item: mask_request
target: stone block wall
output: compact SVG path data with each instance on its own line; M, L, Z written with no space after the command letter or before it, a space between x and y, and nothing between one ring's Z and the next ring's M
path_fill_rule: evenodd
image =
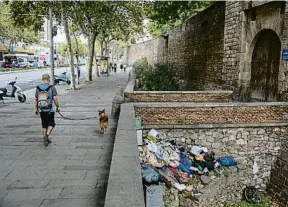
M221 84L221 77L223 62L223 51L225 12L225 2L217 2L204 11L186 21L186 22L169 32L168 53L168 63L177 67L182 75L183 80L185 81L187 90L212 90L219 89Z
M205 127L207 128L188 128L184 127L180 129L164 129L160 127L155 129L161 133L165 133L169 139L180 141L190 147L194 145L202 146L214 151L217 157L228 155L235 157L239 164L238 168L246 172L245 179L239 179L242 187L248 185L255 185L260 188L265 189L270 179L271 169L275 162L280 150L282 140L286 139L288 132L287 124L284 126L277 126L277 123L273 126L266 126L263 124L256 127L249 127L249 125L239 127L236 125L228 127L224 126L213 128ZM252 167L255 159L258 165L259 171L255 176L252 172ZM242 192L235 191L232 193L237 193L241 194ZM147 135L148 129L143 131ZM273 177L273 170L272 175Z
M238 82L239 66L240 58L239 54L241 50L241 35L242 35L241 31L242 27L241 22L241 15L240 11L242 10L242 2L238 1L226 1L225 21L224 42L223 66L222 77L223 82L225 86L233 87L237 86Z
M166 42L164 38L163 37L159 37L142 43L132 45L126 48L126 50L124 53L127 65L132 65L135 61L144 57L146 57L149 63L153 64L165 61L165 52Z
M124 92L125 102L231 102L233 97L233 92L231 91L193 91L195 92L189 91L191 92L185 91L181 92L169 91L135 91L133 92L129 92L125 93Z
M259 105L251 103L249 104L236 104L238 103L230 104L221 103L201 104L178 103L156 104L158 103L142 104L135 104L135 114L143 119L143 125L166 125L201 124L246 124L269 123L282 123L288 121L288 104L273 104Z
M281 202L281 207L287 207L288 205L288 139L286 135L285 139L282 140L282 144L280 154L271 172L271 179L267 189L270 194L274 197Z
M187 90L212 90L219 89L221 84L221 77L223 62L223 52L225 16L225 2L217 2L204 11L186 21L186 22L170 31L168 39L161 37L142 43L131 45L127 50L127 61L129 65L132 65L134 61L143 57L147 57L148 61L153 64L157 62L166 62L178 68L184 82L184 89Z

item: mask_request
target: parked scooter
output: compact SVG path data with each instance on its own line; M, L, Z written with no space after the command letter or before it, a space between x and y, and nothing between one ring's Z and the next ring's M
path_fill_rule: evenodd
M18 97L16 98L22 103L24 103L26 100L26 96L22 93L22 89L18 86L16 84L17 77L16 76L15 81L13 81L7 84L12 86L12 89L11 93L7 93L7 88L0 88L0 101L1 99L4 104L4 97L9 97L14 98Z
M55 75L54 78L54 84L57 85L55 84L60 84L60 82L66 82L69 86L71 82L70 80L66 74L68 72L64 72L59 75Z

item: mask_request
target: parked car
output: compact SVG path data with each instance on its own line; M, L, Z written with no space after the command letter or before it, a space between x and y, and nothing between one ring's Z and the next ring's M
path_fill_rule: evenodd
M5 61L0 61L0 68L4 68L5 64Z
M4 68L12 68L13 66L13 64L9 62L5 62L4 64Z
M29 68L30 66L29 62L23 61L25 62L19 62L18 64L19 68Z
M44 67L44 66L43 62L37 61L29 61L31 67L34 67L39 68Z

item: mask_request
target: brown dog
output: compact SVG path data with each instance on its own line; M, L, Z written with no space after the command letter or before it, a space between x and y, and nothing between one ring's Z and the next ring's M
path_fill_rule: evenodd
M101 131L102 135L103 134L107 131L108 125L108 117L106 113L105 114L105 109L101 110L103 111L99 110L98 109L99 115L99 120Z

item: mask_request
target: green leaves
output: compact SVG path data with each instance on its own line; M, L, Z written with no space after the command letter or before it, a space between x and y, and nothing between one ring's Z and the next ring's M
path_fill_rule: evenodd
M178 91L180 88L179 80L178 76L177 69L170 66L166 64L157 64L154 66L149 65L147 60L148 59L145 58L138 60L133 64L134 71L135 69L136 78L139 79L140 89L144 91Z
M67 57L68 54L67 43L62 43L60 44L59 44L57 48L57 52L61 54L62 56ZM79 49L78 56L82 57L83 56L85 55L83 54L87 54L87 45L84 45L81 40L82 39L77 39ZM71 38L71 40L72 50L76 52L76 42L74 38ZM75 55L74 53L73 55Z
M179 25L190 17L196 14L211 5L212 1L155 1L145 6L146 15L151 21L148 26L148 31L154 36L158 36L164 32L169 30L175 26Z
M0 13L1 18L0 25L0 40L6 40L10 42L10 44L14 44L20 42L26 43L29 44L35 43L39 43L41 38L39 33L34 31L33 27L29 25L21 25L17 26L15 25L12 17L9 13L10 9L9 5L4 3L0 3Z

